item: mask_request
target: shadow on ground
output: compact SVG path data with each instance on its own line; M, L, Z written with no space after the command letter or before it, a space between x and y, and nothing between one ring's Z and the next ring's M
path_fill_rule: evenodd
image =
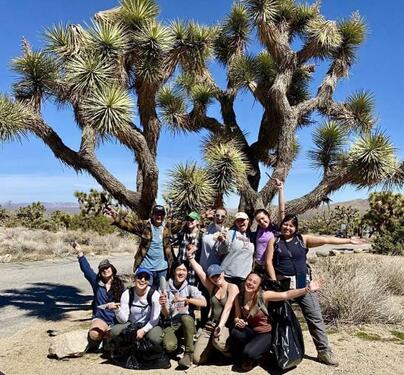
M79 310L88 309L92 308L89 303L92 299L92 295L84 295L80 294L80 289L72 286L50 283L32 283L29 287L22 289L13 289L3 290L0 300L0 315L4 307L13 306L24 311L26 316L34 317L45 320L56 321L65 317L68 312Z

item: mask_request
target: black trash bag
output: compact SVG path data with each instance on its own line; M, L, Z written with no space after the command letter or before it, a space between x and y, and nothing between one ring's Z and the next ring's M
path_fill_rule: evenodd
M305 350L304 345L303 336L300 324L290 304L285 301L272 304L270 313L274 320L272 334L273 339L272 344L272 352L275 358L278 367L282 370L287 370L297 366L303 359Z

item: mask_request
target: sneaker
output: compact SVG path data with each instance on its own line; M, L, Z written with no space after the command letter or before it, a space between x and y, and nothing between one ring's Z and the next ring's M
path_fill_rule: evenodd
M317 357L318 361L327 365L332 366L338 366L339 364L334 354L330 351L325 351L323 352L318 352L318 356Z
M192 361L193 353L185 353L183 357L178 362L179 367L183 369L187 369L191 367L192 365Z

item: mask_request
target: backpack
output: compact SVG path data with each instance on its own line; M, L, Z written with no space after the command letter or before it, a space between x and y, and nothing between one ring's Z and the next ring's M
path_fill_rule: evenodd
M152 285L149 290L146 297L147 302L150 307L152 304L152 297L155 291L156 293L157 289L157 288L153 286ZM129 311L134 301L134 287L130 287L129 290Z

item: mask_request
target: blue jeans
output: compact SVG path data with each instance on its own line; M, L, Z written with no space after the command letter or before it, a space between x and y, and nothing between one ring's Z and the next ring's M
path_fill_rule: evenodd
M166 279L167 279L167 269L163 270L157 271L151 271L152 273L152 277L149 282L149 285L154 287L159 288L160 284L160 278L163 277Z

